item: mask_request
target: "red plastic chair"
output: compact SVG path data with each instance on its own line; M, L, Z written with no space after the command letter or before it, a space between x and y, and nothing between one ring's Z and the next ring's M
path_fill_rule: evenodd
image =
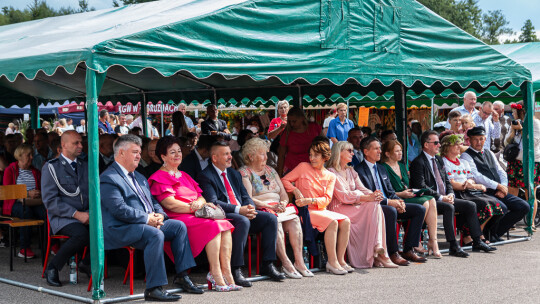
M255 234L249 234L248 237L248 277L252 277L252 242L252 236ZM258 275L260 272L260 244L262 236L262 233L258 233L256 236L257 240L256 255L256 274Z
M125 285L129 274L130 291L130 295L133 295L133 272L134 256L135 248L130 246L126 246L122 248L124 248L128 250L129 255L129 259L127 268L124 277L123 284ZM88 292L90 292L92 284L92 277L91 275L87 289ZM104 277L106 278L108 277L107 264L105 259L105 273Z

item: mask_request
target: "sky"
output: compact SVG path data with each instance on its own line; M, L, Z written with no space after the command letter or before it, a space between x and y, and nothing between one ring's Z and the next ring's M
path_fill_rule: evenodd
M530 19L538 32L540 32L540 0L479 0L478 4L482 10L486 12L489 10L501 10L510 24L508 26L518 33L526 20ZM8 6L12 6L19 9L23 9L33 2L33 0L0 0L0 7ZM76 8L78 7L78 0L46 0L47 4L53 7L57 8L69 6ZM90 7L93 7L98 10L112 7L112 0L89 0Z

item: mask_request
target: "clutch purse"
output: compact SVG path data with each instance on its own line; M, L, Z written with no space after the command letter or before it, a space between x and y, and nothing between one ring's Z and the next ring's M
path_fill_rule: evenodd
M207 204L206 203L203 207L195 211L194 215L199 218L218 219L225 219L225 213L221 206L220 206L216 204L215 207L217 208L214 208Z

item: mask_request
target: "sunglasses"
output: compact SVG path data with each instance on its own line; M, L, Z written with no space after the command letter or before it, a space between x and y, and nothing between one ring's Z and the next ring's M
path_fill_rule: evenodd
M346 149L346 151L350 152L348 153L352 153L355 151L352 149Z
M431 142L427 142L429 143L433 143L435 145L439 145L440 143L440 141L435 141Z
M263 182L263 183L265 186L269 186L270 185L270 181L267 179L266 175L261 175L260 177Z

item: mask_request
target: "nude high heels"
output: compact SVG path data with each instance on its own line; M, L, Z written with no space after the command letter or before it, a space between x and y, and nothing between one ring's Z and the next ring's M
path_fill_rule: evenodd
M442 254L440 252L438 248L437 240L435 239L431 239L431 237L428 241L428 254L429 256L431 252L431 256L436 259L440 259L442 258ZM437 246L437 250L432 249Z
M336 268L332 266L328 263L326 263L326 272L328 272L337 275L343 275L348 273L347 270L342 269L338 268Z

